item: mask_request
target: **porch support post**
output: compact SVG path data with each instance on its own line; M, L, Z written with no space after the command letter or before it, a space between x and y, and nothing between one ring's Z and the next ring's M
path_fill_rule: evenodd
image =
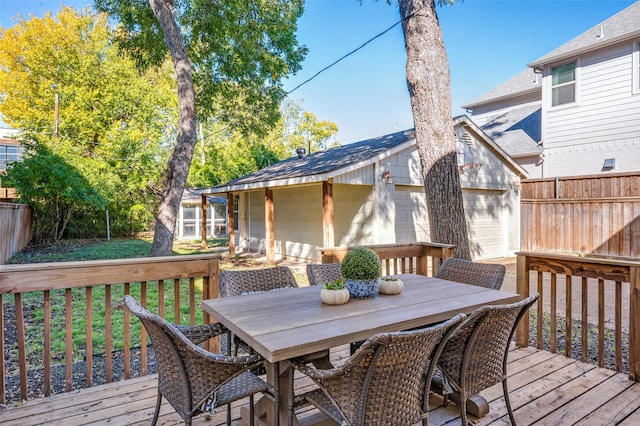
M334 224L334 203L332 185L332 181L323 181L322 185L323 209L323 246L326 248L335 247Z
M235 257L235 228L234 205L234 194L231 192L227 192L227 226L228 240L229 254L230 258Z
M274 213L273 192L271 188L265 188L265 226L266 248L266 260L268 264L275 265L274 240Z
M201 239L202 243L201 245L203 249L207 249L207 219L206 215L207 209L207 199L206 195L202 194L201 197Z

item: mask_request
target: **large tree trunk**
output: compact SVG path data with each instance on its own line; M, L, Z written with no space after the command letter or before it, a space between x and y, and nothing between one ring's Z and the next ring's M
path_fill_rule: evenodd
M192 70L178 26L173 15L173 0L149 0L150 5L163 31L166 43L172 57L176 73L179 105L179 124L176 144L167 165L165 180L154 231L154 238L151 252L151 256L164 256L172 254L173 239L180 202L187 178L196 142L195 92L192 75Z
M457 245L456 257L470 260L470 253L461 188L457 166L457 151L451 111L450 78L447 57L436 12L434 0L399 0L399 6L405 40L407 59L406 70L414 120L417 145L424 180L430 227L430 237L433 242Z

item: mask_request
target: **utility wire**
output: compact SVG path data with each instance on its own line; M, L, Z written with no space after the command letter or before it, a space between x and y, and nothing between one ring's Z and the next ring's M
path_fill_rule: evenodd
M306 84L314 79L319 75L325 71L331 68L343 60L360 50L373 41L378 38L385 34L394 28L403 21L399 20L387 29L376 35L371 38L358 47L343 56L332 63L323 68L311 77L299 84L291 90L285 93L288 95L295 91L302 86Z

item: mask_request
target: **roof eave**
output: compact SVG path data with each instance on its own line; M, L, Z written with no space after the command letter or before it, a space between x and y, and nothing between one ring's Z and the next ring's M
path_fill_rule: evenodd
M269 180L242 184L227 185L211 188L204 188L194 189L195 194L212 194L247 191L267 188L271 188L318 183L331 179L342 174L356 170L384 159L401 151L406 149L415 143L415 137L412 138L389 149L379 154L356 163L320 174L303 176L294 178L289 178Z
M607 47L619 43L632 40L640 35L640 29L623 35L609 39L577 49L549 57L544 57L526 65L529 67L534 68L557 62L581 55L585 53Z
M461 106L461 108L468 109L472 109L475 107L498 101L509 99L519 96L525 95L541 91L541 85L537 85L529 89L524 90L492 98L490 98L480 101Z

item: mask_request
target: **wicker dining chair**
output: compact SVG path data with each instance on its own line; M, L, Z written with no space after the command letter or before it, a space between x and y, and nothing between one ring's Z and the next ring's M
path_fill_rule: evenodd
M308 264L306 268L306 273L310 285L321 285L342 278L339 262L332 262L334 263L314 264Z
M245 270L222 270L219 277L220 295L222 297L234 296L259 292L298 287L297 281L288 267L284 266L277 266L268 268Z
M339 424L352 426L411 425L421 421L427 425L428 395L436 359L450 335L465 318L465 314L459 314L449 320L427 328L409 331L378 334L370 338L348 359L341 366L328 370L320 370L310 366L304 361L293 359L290 364L296 369L289 376L288 425L293 424L295 399L294 392L294 372L297 370L309 376L320 388L298 396L297 400L304 399L314 405L321 411Z
M262 393L277 402L277 396L272 387L248 370L263 363L263 359L257 354L233 357L209 352L197 345L211 338L225 333L226 329L221 325L216 323L199 326L183 326L173 325L157 315L151 313L137 302L133 297L126 295L124 301L131 313L139 318L150 337L158 368L158 394L152 425L156 425L163 396L181 417L186 425L190 426L193 416L204 413L211 413L218 407L227 405L227 425L231 424L230 403L249 396L250 421L253 425L253 394Z
M440 356L437 361L437 367L444 375L445 379L452 389L459 393L459 403L462 425L467 425L467 399L485 389L501 382L507 409L512 425L516 425L509 397L507 385L507 358L511 341L518 323L523 315L540 296L536 293L519 302L505 305L485 306L478 309L467 318L445 345ZM447 397L445 393L445 406L447 401Z
M290 269L285 266L278 266L268 268L244 270L221 270L219 277L220 297L226 297L244 295L275 290L280 290L288 288L297 288L298 284ZM226 340L227 344L227 353L237 355L239 347L249 353L253 351L248 345L229 333ZM254 372L260 373L265 370L262 367Z
M440 266L433 277L454 281L499 290L502 285L506 271L506 267L501 264L489 264L474 262L456 258L447 258Z

